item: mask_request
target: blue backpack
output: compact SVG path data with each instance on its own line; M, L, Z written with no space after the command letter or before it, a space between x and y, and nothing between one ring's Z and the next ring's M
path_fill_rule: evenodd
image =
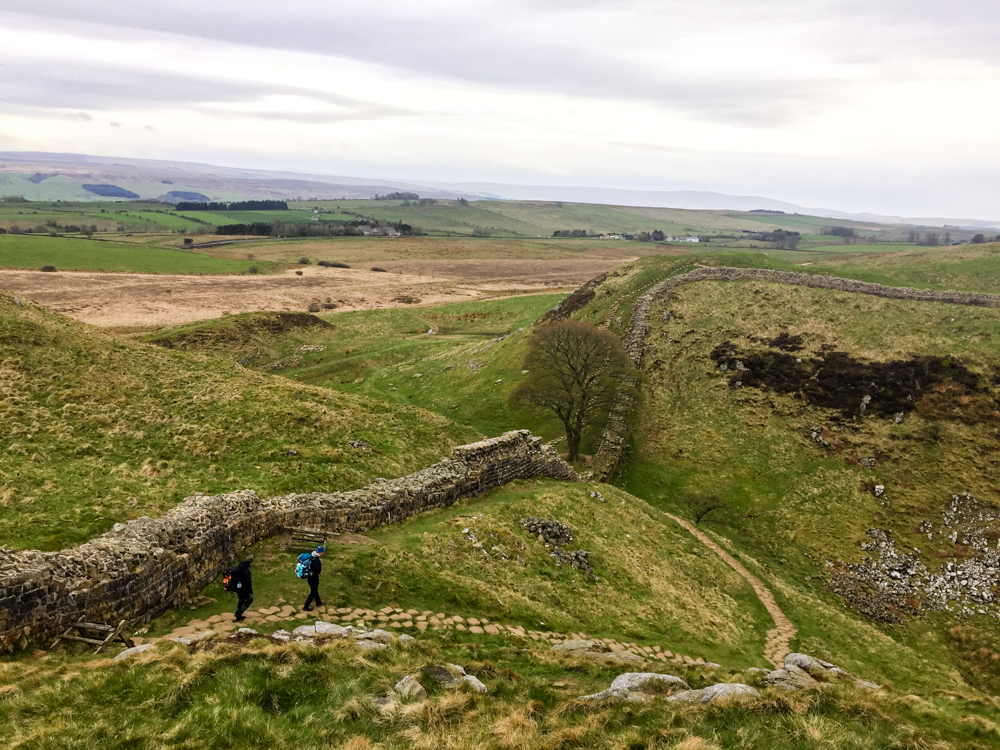
M312 556L310 552L306 552L299 555L296 567L296 574L299 579L304 579L309 577L311 570L311 562Z

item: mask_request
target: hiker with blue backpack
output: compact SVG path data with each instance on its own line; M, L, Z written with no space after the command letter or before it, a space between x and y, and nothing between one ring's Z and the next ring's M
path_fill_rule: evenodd
M322 568L321 557L325 552L325 546L319 545L315 551L303 553L299 556L296 571L298 577L308 580L310 591L303 608L306 611L313 611L312 603L315 602L316 606L324 606L318 591L319 579Z

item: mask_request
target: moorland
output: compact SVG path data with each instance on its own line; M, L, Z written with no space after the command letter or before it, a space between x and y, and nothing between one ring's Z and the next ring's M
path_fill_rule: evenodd
M216 580L179 609L130 625L130 635L150 649L119 662L75 645L24 642L0 663L0 735L10 747L297 747L988 748L1000 741L1000 628L996 606L1000 411L1000 308L911 301L755 281L702 281L653 302L641 370L642 405L619 468L607 484L588 473L602 433L596 424L583 440L582 483L528 478L400 523L331 538L321 611L297 611L305 590L291 571L292 541L282 534L255 546L253 633L234 637L233 601ZM178 233L169 207L161 224L99 227L91 239L65 231L0 236L0 326L0 415L7 430L0 460L0 545L57 552L142 516L160 516L196 493L216 495L251 487L263 496L352 489L445 459L454 446L524 427L560 447L560 427L509 407L532 337L553 318L583 321L625 338L636 299L656 283L703 266L768 268L920 288L999 293L1000 245L916 246L908 227L856 226L857 240L821 233L831 220L810 217L529 204L335 202L299 207L308 217L353 217L421 226L423 236L264 238ZM632 701L584 701L624 672L671 673L697 690L716 683L756 685L758 696L703 704L664 700L666 690ZM840 666L879 688L843 678L788 692L766 682L777 619L771 604L791 623L786 647ZM114 305L125 276L160 283L157 314L88 324L89 305ZM588 552L594 580L566 564L521 524L528 516L558 520L573 530L573 547ZM351 638L273 637L315 620L391 632L385 649L362 649ZM696 232L705 243L550 237L553 231L579 228L591 233ZM244 307L185 302L184 278L203 281L205 296L239 280ZM434 664L459 664L487 687L449 689L428 671ZM800 230L798 246L733 236L748 225ZM322 285L278 301L257 282L331 284L336 277L343 292ZM401 277L397 300L368 291L382 277ZM427 699L393 693L407 674L429 690ZM552 650L582 636L608 650ZM65 207L93 219L119 204ZM42 210L37 204L8 204L3 211ZM593 655L630 653L617 663Z

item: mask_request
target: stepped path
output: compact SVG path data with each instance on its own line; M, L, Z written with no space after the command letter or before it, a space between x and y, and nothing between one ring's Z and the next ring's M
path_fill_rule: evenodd
M790 652L789 642L797 634L797 629L778 606L772 594L760 580L751 573L719 545L689 522L670 513L665 514L683 527L722 558L725 562L750 583L756 594L775 622L775 628L767 632L765 646L765 658L776 667L781 667L785 656Z
M430 611L387 606L378 610L362 607L317 607L313 612L304 612L282 600L276 606L249 610L245 614L245 620L237 624L230 613L215 615L204 620L196 619L162 637L144 638L137 636L132 639L138 644L179 639L194 641L209 635L234 631L240 627L265 627L286 623L289 627L312 623L317 620L370 628L387 628L398 629L400 633L421 633L427 631L452 631L495 637L525 638L549 646L576 640L588 640L603 643L611 653L626 652L647 660L691 666L711 664L704 659L673 652L659 645L639 645L633 642L623 642L610 638L592 638L581 632L563 634L550 631L528 630L522 626L506 625L473 616L447 615Z

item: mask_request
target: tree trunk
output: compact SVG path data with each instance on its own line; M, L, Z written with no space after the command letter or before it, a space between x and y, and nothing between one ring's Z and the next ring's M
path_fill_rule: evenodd
M579 460L579 449L581 438L579 433L571 429L567 425L566 433L568 448L568 454L567 461L572 462Z

